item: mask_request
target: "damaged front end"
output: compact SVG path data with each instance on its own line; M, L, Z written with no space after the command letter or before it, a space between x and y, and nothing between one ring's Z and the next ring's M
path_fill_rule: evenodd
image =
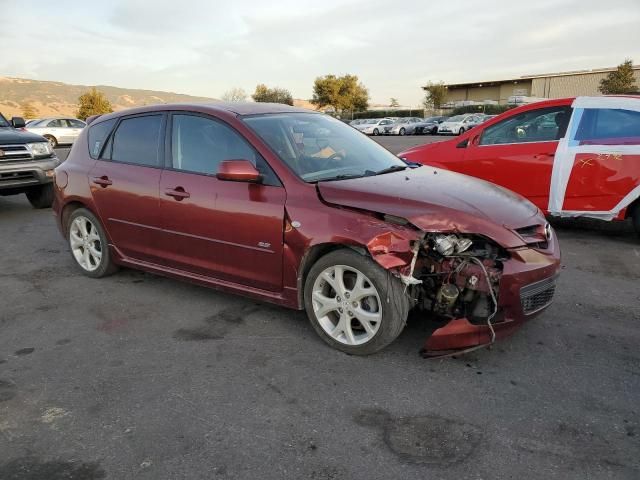
M493 324L498 312L498 298L504 263L510 257L505 250L490 240L480 236L462 235L450 233L425 233L416 240L409 241L389 232L368 243L369 251L375 260L402 280L416 312L431 321L434 332L427 340L421 352L425 356L440 356L483 347L494 342L496 337ZM467 329L472 336L459 341L439 341L440 337L447 339L449 324L454 329Z

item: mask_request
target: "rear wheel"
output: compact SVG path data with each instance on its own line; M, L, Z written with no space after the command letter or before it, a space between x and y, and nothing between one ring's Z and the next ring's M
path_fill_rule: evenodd
M117 269L111 258L109 247L105 232L96 216L88 210L84 208L80 208L72 212L67 224L67 234L72 255L77 265L84 274L90 277L97 278L103 277L114 273Z
M631 216L633 223L634 228L639 238L640 236L640 202L635 205L635 207L631 214Z
M58 142L56 138L54 136L50 135L44 135L44 138L46 138L52 148L56 148L58 146Z
M51 207L53 200L53 186L52 182L47 184L33 187L26 192L26 195L33 208L39 209Z
M400 281L369 258L350 250L337 250L321 258L311 269L305 283L305 309L313 327L323 340L333 347L346 353L360 355L372 354L380 350L396 339L405 326L409 308L409 300Z

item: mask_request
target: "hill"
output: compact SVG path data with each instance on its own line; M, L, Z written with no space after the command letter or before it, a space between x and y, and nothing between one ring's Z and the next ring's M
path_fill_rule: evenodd
M35 110L35 117L66 115L74 116L77 109L77 101L79 96L89 90L92 86L74 85L52 81L44 81L7 77L0 77L0 111L5 117L22 116L22 110L21 105L27 102L31 104ZM177 93L137 89L131 89L108 86L97 85L96 88L104 93L116 111L132 107L150 104L183 102L196 103L217 101L213 98L199 97Z

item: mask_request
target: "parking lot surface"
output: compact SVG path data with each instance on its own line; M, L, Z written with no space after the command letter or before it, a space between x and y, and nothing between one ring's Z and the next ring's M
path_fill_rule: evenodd
M24 197L0 197L0 480L11 479L299 479L489 479L518 478L571 479L635 479L640 477L640 244L628 225L594 225L578 222L555 222L563 252L563 268L554 305L507 341L457 358L426 360L417 355L427 332L414 318L397 341L378 355L363 358L345 355L329 348L314 333L304 314L129 269L102 280L87 279L76 270L66 244L55 227L51 210L32 210ZM393 151L441 137L378 138Z

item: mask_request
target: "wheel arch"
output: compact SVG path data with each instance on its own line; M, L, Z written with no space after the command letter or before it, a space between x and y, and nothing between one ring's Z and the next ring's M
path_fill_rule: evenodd
M60 223L62 227L62 231L65 238L67 238L67 228L69 219L74 211L80 208L85 208L93 214L97 216L96 213L89 206L82 202L77 200L72 200L67 203L64 206L61 210L60 216Z

